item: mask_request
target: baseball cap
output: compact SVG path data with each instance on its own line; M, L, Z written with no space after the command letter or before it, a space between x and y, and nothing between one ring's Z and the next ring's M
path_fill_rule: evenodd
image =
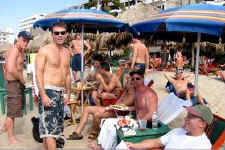
M188 107L186 108L188 112L199 117L200 117L209 125L212 123L213 119L213 115L210 109L209 108L209 107L202 105L194 105L196 106Z
M20 33L19 31L18 37L23 37L25 39L32 40L33 38L33 37L29 32L25 31L21 31Z
M145 69L139 68L140 69L135 69L130 72L130 76L134 76L132 75L137 74L143 77L144 77L145 71Z

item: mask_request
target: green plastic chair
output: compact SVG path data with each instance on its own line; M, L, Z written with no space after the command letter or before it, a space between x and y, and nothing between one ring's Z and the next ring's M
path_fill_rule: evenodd
M3 67L1 62L0 67L0 101L1 109L1 113L4 114L6 113L6 108L5 97L7 94L5 87L5 81L3 71ZM29 106L31 112L33 109L33 100L32 89L30 88L26 88L24 92L25 96L28 94L29 96ZM25 106L23 111L26 116L27 112L27 111ZM24 104L25 104L26 107L26 99Z

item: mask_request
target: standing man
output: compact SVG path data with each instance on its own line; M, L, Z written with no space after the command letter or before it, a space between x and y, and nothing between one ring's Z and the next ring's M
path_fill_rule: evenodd
M149 68L149 55L148 50L144 44L143 42L138 39L134 38L133 41L133 55L132 60L131 69L138 68L140 69L141 68L146 70L146 72Z
M176 67L176 69L178 69L182 70L183 68L184 62L183 61L183 57L181 51L182 50L178 50L176 54L176 59L175 57L176 63L175 61Z
M72 68L75 80L77 77L77 72L80 72L81 70L81 56L82 58L81 54L82 46L80 35L79 34L77 35L76 36L75 40L72 40L70 43L70 47L72 50ZM90 51L91 47L88 42L84 41L84 47L85 45L87 49L86 52L82 55L84 56Z
M7 51L5 57L6 55L5 61L6 59L5 77L6 81L7 101L7 116L3 126L0 128L0 132L4 132L8 131L8 136L9 144L18 144L19 142L14 135L14 124L15 118L22 117L23 115L24 102L24 98L25 80L23 74L25 53L25 49L26 49L29 42L32 38L31 34L25 31L21 31L18 35L17 40L17 42Z
M43 146L45 150L56 150L56 138L62 134L64 127L64 104L66 104L70 98L71 84L71 78L69 69L70 67L70 54L69 50L65 48L63 44L67 36L67 27L65 23L60 21L52 25L51 32L52 32L53 42L41 48L38 53L36 60L36 71L37 83L40 95L39 106L40 119L39 128L40 137L43 138ZM67 92L67 96L64 100L64 89L65 87Z

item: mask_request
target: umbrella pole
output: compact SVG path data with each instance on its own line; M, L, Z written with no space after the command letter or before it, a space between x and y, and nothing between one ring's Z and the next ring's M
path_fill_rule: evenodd
M197 47L196 58L195 73L195 84L194 82L195 86L194 91L194 96L196 97L197 96L198 88L198 80L199 66L199 59L200 47L201 33L198 32L197 37Z
M84 24L82 24L81 39L81 84L82 86L81 90L82 88L81 93L81 103L82 111L83 113L83 108L84 98L83 89L84 85L83 81L84 83L84 34L83 36L84 32Z

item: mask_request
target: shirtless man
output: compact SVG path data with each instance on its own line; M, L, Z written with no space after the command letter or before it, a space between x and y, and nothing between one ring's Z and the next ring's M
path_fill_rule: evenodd
M74 76L74 78L77 78L77 72L80 72L81 70L81 49L82 45L80 35L76 35L76 37L74 41L73 39L70 43L70 47L72 50L72 68ZM87 49L85 53L84 51L83 57L84 56L90 51L91 47L88 42L84 41L84 47L85 45Z
M141 41L137 39L133 39L133 50L134 48L133 53L132 61L131 68L132 69L137 68L141 68L146 69L146 72L149 68L149 55L148 50L142 41Z
M71 140L80 140L84 137L81 134L82 131L84 127L88 120L88 116L89 114L93 114L94 116L94 120L93 118L94 123L93 124L93 128L92 132L89 137L90 139L94 139L97 137L98 127L100 123L100 120L103 118L115 117L117 115L112 111L110 111L110 107L102 106L88 106L84 108L84 112L82 114L81 121L79 125L78 125L76 129L68 139ZM125 90L121 96L116 102L115 104L123 104L129 106L133 105L134 104L135 94L132 84L131 86L129 83L127 87L125 87Z
M89 80L96 81L96 75L100 72L101 68L101 62L105 61L104 60L102 56L100 55L96 55L93 57L93 61L94 71L90 72L85 79L85 81Z
M115 74L113 74L109 72L110 70L109 64L108 64L104 62L101 65L102 69L100 71L96 76L97 81L101 84L99 86L97 90L98 91L93 91L92 96L93 100L96 105L101 105L101 103L105 103L101 100L108 99L117 99L118 96L120 96L122 88L122 86L120 82L119 77Z
M5 121L2 127L0 127L0 133L8 131L8 140L9 144L18 144L19 140L14 136L14 124L15 118L21 117L23 116L24 98L25 80L23 74L24 59L25 55L24 54L26 49L29 42L32 38L31 34L25 31L22 31L18 34L17 41L11 48L10 47L6 53L5 58L6 62L5 67L5 73L4 73L6 81L7 101L7 116Z
M67 37L67 27L65 23L61 22L56 22L58 23L53 24L51 29L53 40L53 42L41 48L38 53L36 60L36 75L37 83L40 95L39 104L40 120L39 125L39 129L40 137L43 138L43 148L46 150L56 150L56 138L60 136L63 132L64 124L64 103L66 104L70 98L71 84L71 79L69 70L70 64L70 54L69 50L62 45ZM64 100L64 89L65 87L67 92L67 96Z
M150 122L151 122L153 112L157 112L158 101L158 97L155 91L152 89L144 85L144 71L140 69L141 70L135 70L131 72L130 73L131 79L134 85L136 92L136 97L135 106L129 108L130 111L135 110L137 114L137 119L142 120L146 120Z
M135 89L135 102L134 106L132 106L128 107L128 110L131 111L136 111L137 117L136 119L139 120L147 120L147 127L149 127L151 126L152 114L157 111L158 101L157 93L150 88L145 86L144 83L144 70L140 69L139 70L135 70L131 72L130 71L131 81ZM111 123L110 120L107 122L107 118L104 124L107 123L107 125L111 125L107 127L108 131L106 135L105 133L105 138L99 138L106 141L98 141L98 143L101 145L97 145L91 142L87 145L92 149L96 149L94 150L100 149L98 150L107 149L115 149L116 144L115 143L116 137L114 125L119 120L114 120L116 121L115 123L113 119ZM102 130L100 133L100 135L102 131L103 132ZM107 139L107 143L106 140L106 138Z
M176 54L176 69L183 69L184 62L183 61L183 57L181 51L178 51Z
M186 95L187 85L189 81L185 79L183 79L183 71L178 69L177 69L175 77L175 79L172 77L166 74L164 74L165 78L174 86L176 92L175 94L179 97L185 99Z

